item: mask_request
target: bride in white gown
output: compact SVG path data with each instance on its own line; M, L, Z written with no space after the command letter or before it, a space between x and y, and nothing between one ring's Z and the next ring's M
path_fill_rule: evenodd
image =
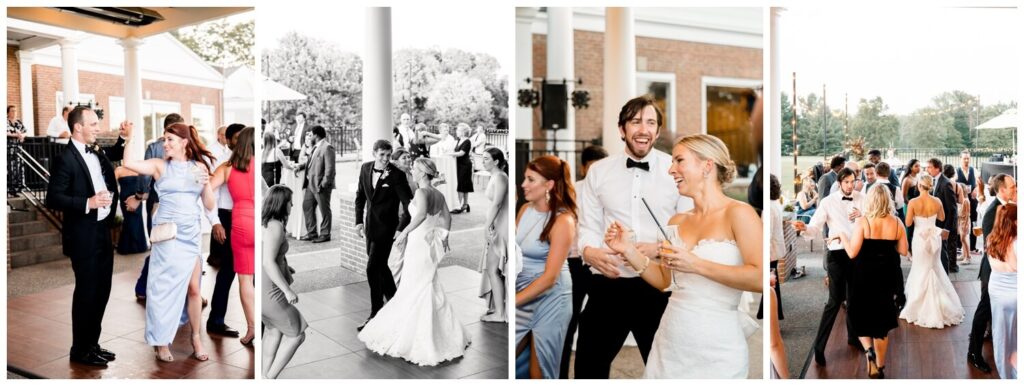
M431 186L430 180L439 173L431 159L420 157L414 163L412 173L419 187L409 208L412 218L411 222L395 240L396 247L403 242L407 242L402 278L394 296L365 326L358 336L370 350L381 355L399 357L421 366L431 366L462 356L470 342L468 331L456 317L452 305L448 302L441 284L437 277L437 267L447 250L451 218L443 195Z
M663 244L660 251L660 263L644 256L631 240L630 230L617 221L608 228L605 241L610 248L623 255L644 280L655 287L672 293L655 337L644 373L644 378L746 378L749 370L747 337L757 328L757 324L749 315L738 310L742 291L762 292L762 223L751 206L725 196L722 185L731 181L735 174L735 167L724 144L716 137L701 134L683 137L673 148L673 162L669 172L675 179L680 194L693 199L694 210L674 215L665 234L673 245Z
M907 302L899 317L919 326L929 328L940 328L961 323L964 317L964 310L956 292L940 261L941 255L941 229L935 225L936 219L941 221L945 218L941 201L929 194L933 184L932 177L923 173L917 182L920 196L910 201L907 208L907 226L914 226L912 266L905 286Z

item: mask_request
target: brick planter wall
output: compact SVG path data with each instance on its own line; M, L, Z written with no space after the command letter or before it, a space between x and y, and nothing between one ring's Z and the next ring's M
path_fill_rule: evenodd
M338 235L332 236L341 239L341 257L340 265L348 270L365 274L367 261L365 239L359 237L354 227L355 221L354 201L356 193L346 191L340 192L340 189L334 193L340 193L341 207L339 215L335 220L340 222L341 228Z

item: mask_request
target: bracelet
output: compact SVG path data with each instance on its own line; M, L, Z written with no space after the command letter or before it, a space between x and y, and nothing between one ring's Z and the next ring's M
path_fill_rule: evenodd
M642 275L642 273L646 271L647 268L650 264L651 259L645 255L640 254L645 257L645 261L641 268L639 268L633 267L635 271L636 271L638 275Z

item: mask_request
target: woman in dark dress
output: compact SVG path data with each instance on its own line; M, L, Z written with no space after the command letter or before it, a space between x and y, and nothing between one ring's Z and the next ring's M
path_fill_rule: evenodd
M902 193L904 197L904 202L908 203L913 199L920 195L917 186L918 179L917 178L920 171L920 165L918 159L910 159L904 169L904 173L901 181ZM908 252L912 252L913 230L913 226L907 227L908 246L910 246ZM901 218L905 221L907 208L905 204Z
M22 162L18 155L25 137L26 129L24 125L17 117L17 107L13 105L7 105L7 146L8 144L7 159L8 171L7 186L8 194L12 196L19 194L23 187L24 183Z
M136 199L133 194L121 194L120 206L123 219L121 232L117 247L117 252L123 255L144 252L149 249L146 237L146 230L141 202ZM135 192L138 185L138 174L122 166L115 169L115 175L121 192Z
M465 212L470 212L470 207L468 203L468 193L473 192L473 186L472 177L473 171L471 155L472 144L469 137L470 131L469 125L465 123L459 123L457 131L457 135L459 139L455 151L452 155L456 157L457 177L457 186L460 208L450 211L455 214Z
M884 280L892 270L898 268L899 256L906 255L908 246L904 224L894 215L893 204L888 189L881 184L875 184L865 197L863 216L857 219L854 229L849 236L841 233L838 237L852 260L852 270L848 284L848 314L853 330L866 352L867 366L870 378L884 378L885 359L888 348L888 332L898 326L899 309L896 304L897 293L902 286L894 280Z

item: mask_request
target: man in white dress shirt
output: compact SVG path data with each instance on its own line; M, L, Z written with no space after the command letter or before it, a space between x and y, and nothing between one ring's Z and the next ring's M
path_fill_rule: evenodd
M294 162L298 162L299 156L301 152L303 144L303 140L305 137L306 127L305 123L306 115L302 112L298 112L295 117L296 125L292 133L290 158Z
M818 238L827 224L827 239L842 234L850 235L855 221L861 214L863 194L855 189L856 172L849 168L843 168L838 174L840 191L821 200L817 210L807 225L798 220L793 223L794 228L805 233L806 237ZM813 347L815 360L820 365L825 365L824 350L842 303L847 299L847 284L851 261L839 240L833 240L827 244L826 270L828 277L829 298L823 312ZM848 344L857 347L861 346L851 327L850 317L846 317Z
M61 115L53 117L49 123L47 130L47 136L51 138L54 142L62 144L67 144L71 135L70 129L68 123L68 115L71 110L71 106L64 106L62 110Z
M623 259L604 245L604 233L612 221L618 221L634 230L640 251L652 259L657 257L658 226L665 226L674 214L692 209L692 200L678 194L675 181L668 173L672 156L653 148L664 121L663 115L651 98L645 96L632 99L623 106L618 117L618 125L622 139L626 144L625 152L598 161L589 168L580 201L580 227L579 246L584 262L591 266L595 274L591 280L587 303L580 316L575 366L575 378L608 378L611 364L631 332L645 363L669 296L647 284ZM650 212L642 200L650 206Z

